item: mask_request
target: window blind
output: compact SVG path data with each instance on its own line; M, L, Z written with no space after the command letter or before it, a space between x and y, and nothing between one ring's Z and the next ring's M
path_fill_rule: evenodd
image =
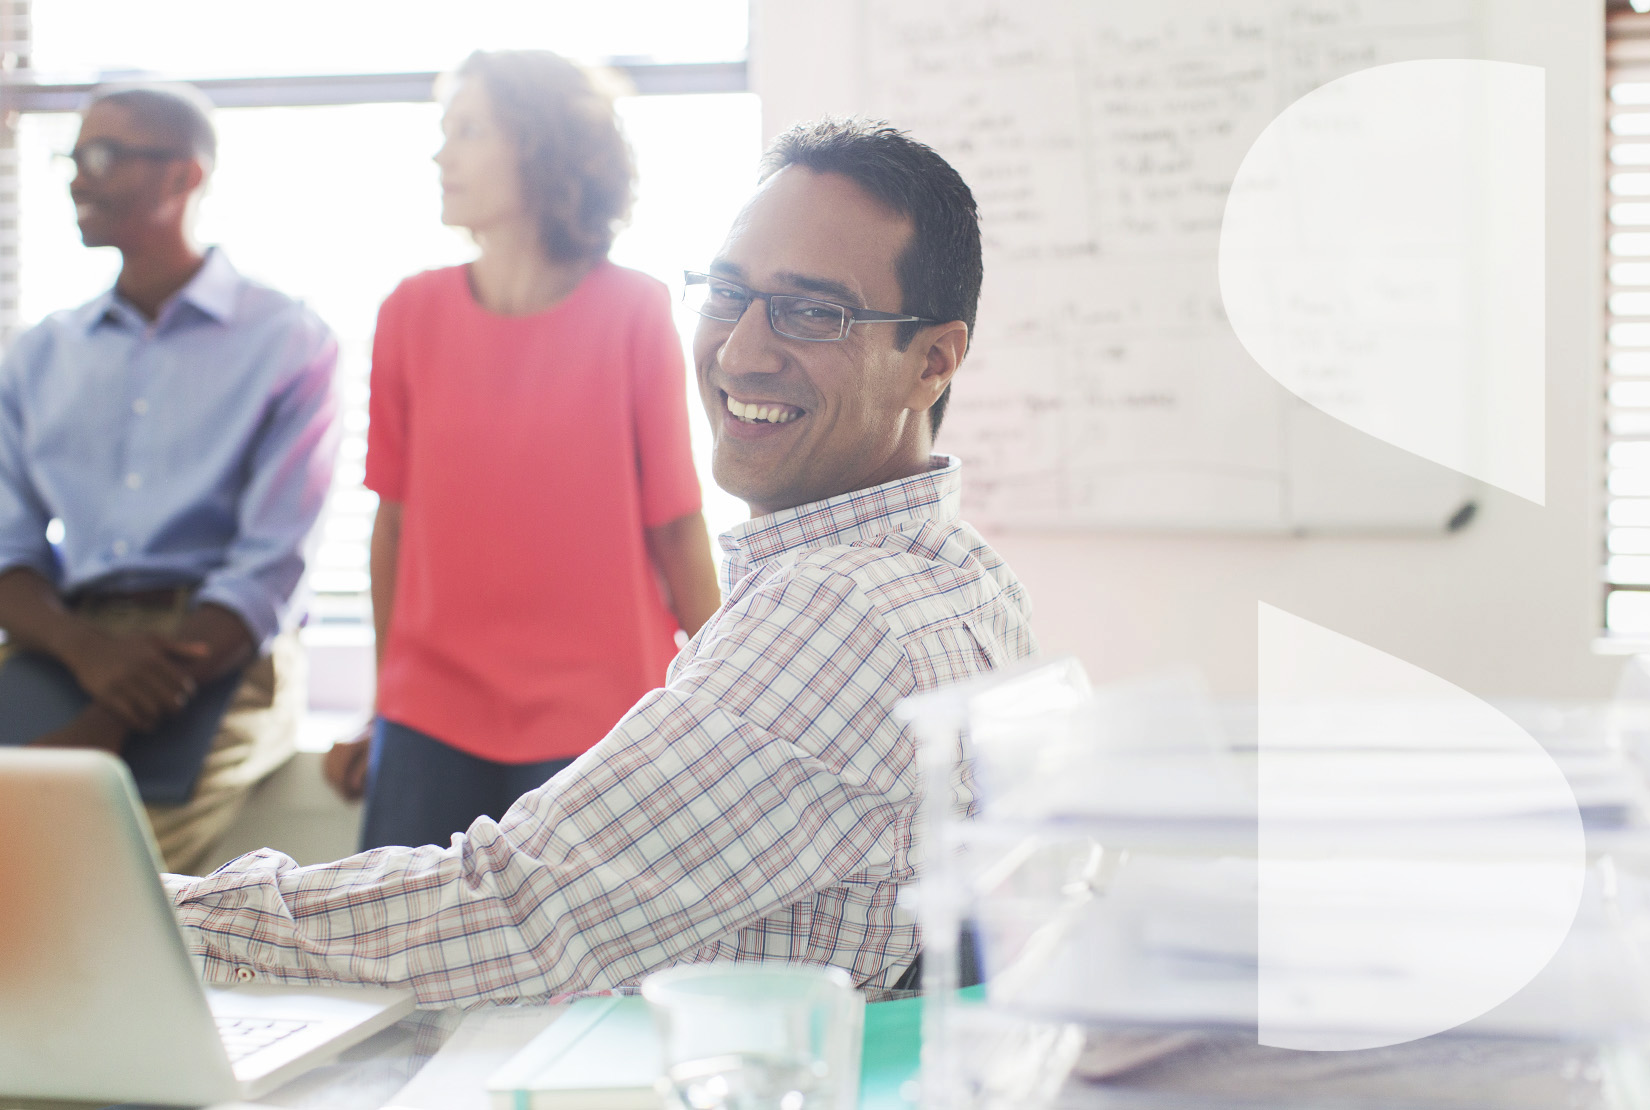
M19 271L20 237L18 204L19 186L16 118L4 96L0 94L0 340L9 341L17 326L20 275ZM30 64L30 31L29 0L0 0L0 81L9 84L27 76Z
M1650 640L1650 14L1635 12L1622 0L1611 0L1606 11L1607 164L1605 209L1607 222L1605 417L1606 476L1603 623L1607 637Z

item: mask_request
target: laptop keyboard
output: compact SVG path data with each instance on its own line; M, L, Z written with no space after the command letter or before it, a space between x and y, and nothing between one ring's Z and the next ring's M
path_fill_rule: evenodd
M283 1039L288 1036L313 1024L303 1020L241 1018L220 1016L216 1019L219 1033L227 1050L230 1061L234 1063Z

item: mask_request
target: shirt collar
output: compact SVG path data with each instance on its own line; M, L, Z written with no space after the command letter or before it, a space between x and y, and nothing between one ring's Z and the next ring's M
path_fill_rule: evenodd
M758 517L725 531L718 539L725 554L724 574L731 582L746 573L791 552L863 540L925 522L952 523L960 517L961 461L952 455L931 455L931 469L919 474Z
M201 266L188 283L163 305L155 322L157 326L169 320L180 304L188 303L215 322L227 322L232 316L244 280L230 263L225 253L219 246L208 247ZM111 288L85 306L85 324L88 332L107 321L143 323L142 317Z

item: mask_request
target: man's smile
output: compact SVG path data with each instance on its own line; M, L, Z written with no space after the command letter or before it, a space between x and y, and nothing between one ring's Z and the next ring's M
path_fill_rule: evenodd
M797 406L768 398L754 397L740 398L719 390L723 411L720 434L730 439L745 440L767 439L788 434L808 415L807 411Z
M768 400L743 400L723 392L726 410L735 418L745 423L759 423L784 424L805 415L804 410L796 406L781 402Z

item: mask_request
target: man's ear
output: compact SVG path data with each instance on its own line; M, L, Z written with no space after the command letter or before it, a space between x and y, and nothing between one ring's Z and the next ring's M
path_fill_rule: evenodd
M185 196L190 195L200 188L206 176L205 167L198 158L189 158L178 163L178 175L176 179L176 192Z
M922 374L907 400L906 408L915 412L927 411L939 398L950 384L966 353L968 342L968 325L961 320L928 328Z

